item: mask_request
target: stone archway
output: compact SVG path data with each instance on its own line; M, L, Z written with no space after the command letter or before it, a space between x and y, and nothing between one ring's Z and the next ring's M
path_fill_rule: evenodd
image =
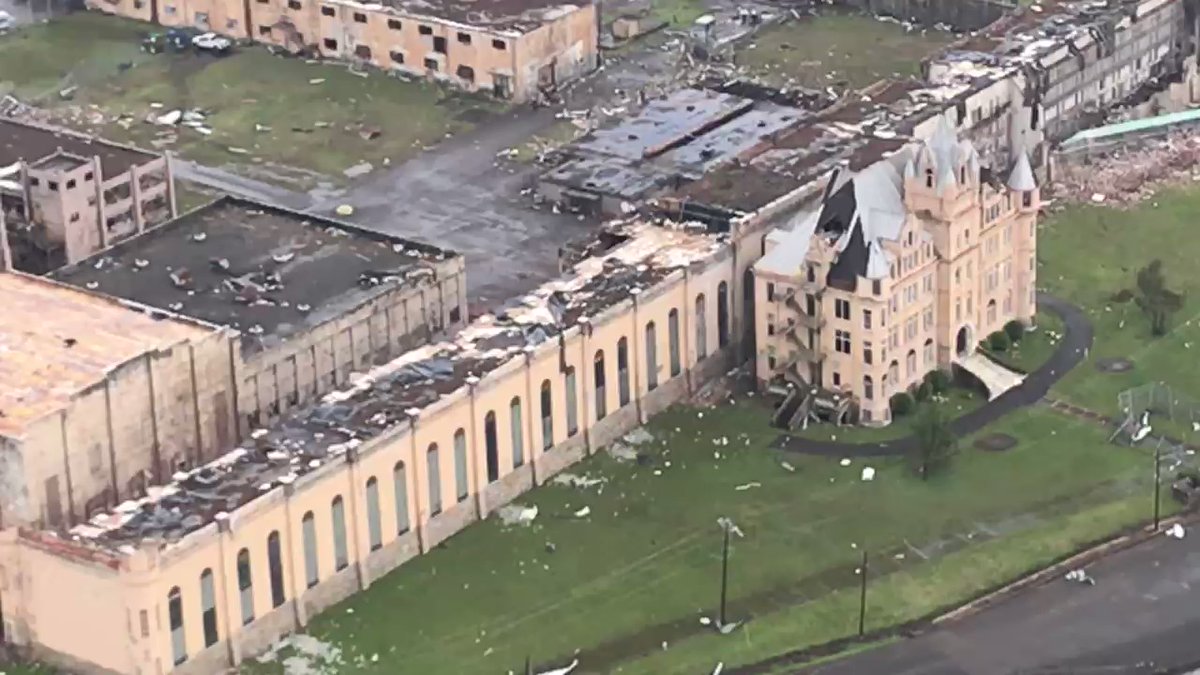
M974 351L975 341L972 327L968 324L964 324L958 331L956 339L956 354L961 358L967 356Z

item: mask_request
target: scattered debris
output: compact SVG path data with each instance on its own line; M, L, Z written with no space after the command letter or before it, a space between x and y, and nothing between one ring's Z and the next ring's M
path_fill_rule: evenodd
M578 518L584 518L590 515L590 507L584 505L584 507L574 512L574 516Z
M348 178L357 178L367 174L373 169L373 165L369 162L361 162L343 170L343 174Z
M761 483L753 481L735 487L735 491L745 491L754 488L761 487Z
M352 215L355 211L353 206L346 204L342 204L337 207L335 211L338 216L344 217L348 217Z
M847 458L844 458L840 461L840 465L844 467L849 466L852 464L851 459Z
M1186 533L1184 527L1177 522L1165 531L1166 536L1177 539L1183 539Z
M613 442L607 449L608 453L615 459L622 462L635 461L638 459L638 452L629 446L619 442Z
M785 470L793 474L796 470L793 465L786 461L781 461L780 466Z
M562 485L581 489L585 489L597 486L602 485L606 482L606 478L592 478L585 475L578 475L567 472L561 472L552 478L551 483L558 485Z
M744 534L732 519L725 517L719 517L717 523L724 531L725 529L739 538L744 538Z
M510 504L500 508L497 512L502 522L506 526L512 526L516 525L525 526L529 526L536 518L538 514L538 508L536 505L531 507L526 507L516 504Z
M324 78L313 78L309 80L309 85L318 85L322 84L327 80Z
M1068 573L1064 576L1066 580L1084 584L1091 586L1095 586L1095 580L1082 569L1077 569L1066 572Z
M649 443L655 440L654 435L643 427L639 427L627 433L621 440L632 445L640 445Z
M862 469L861 478L862 481L873 481L876 472L874 468L869 466Z
M574 671L579 665L579 661L577 658L572 660L572 662L565 667L541 672L537 675L568 675Z

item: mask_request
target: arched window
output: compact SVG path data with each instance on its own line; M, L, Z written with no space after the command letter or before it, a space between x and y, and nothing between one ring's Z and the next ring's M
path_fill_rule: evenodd
M513 397L510 402L510 431L512 446L512 451L513 469L518 468L524 464L524 448L522 407L520 397Z
M931 338L926 340L924 347L924 364L927 369L933 364L935 356L934 353L934 343Z
M302 533L307 587L311 588L319 582L319 561L318 557L314 514L310 510L302 517Z
M729 324L730 320L729 311L729 300L728 287L727 283L723 281L718 285L718 341L719 347L723 348L728 345L729 337Z
M934 184L933 171L929 167L925 171L925 183L927 188L932 188Z
M272 530L267 539L268 569L269 573L273 608L277 608L286 602L286 592L284 582L280 533Z
M548 450L554 445L553 432L552 393L551 383L548 378L542 382L540 389L541 426L542 444L543 451Z
M407 480L405 464L401 461L394 464L393 475L393 484L394 504L397 534L400 535L405 533L410 529L407 493Z
M874 396L874 387L872 378L868 375L863 377L863 397L867 400L873 400Z
M671 309L668 318L670 373L671 377L679 376L681 370L681 355L679 317L678 310Z
M236 561L241 610L242 620L243 625L249 625L255 618L250 554L248 549L244 548L239 551Z
M988 301L986 308L987 317L987 321L990 325L996 321L996 303L994 299Z
M658 381L657 346L655 323L652 321L647 323L645 330L645 348L647 376L647 390L653 390L657 387Z
M437 444L433 443L428 448L426 457L427 461L428 496L430 517L438 515L442 510L441 482L440 477L440 461Z
M498 433L496 420L494 411L489 411L485 416L484 424L486 457L488 482L495 482L499 477L498 444Z
M340 495L334 498L331 503L331 515L335 564L335 570L340 571L348 566L348 554L344 502Z
M892 360L889 366L889 371L887 375L893 383L897 382L899 379L899 365L897 360ZM886 392L887 389L885 384L884 391Z
M617 347L617 355L619 407L623 407L629 403L630 397L630 383L629 366L628 343L627 338L623 337L618 340Z
M458 503L464 501L469 495L467 442L464 429L460 428L455 433L453 438L455 461L456 494Z
M597 422L606 416L606 396L604 355L602 350L597 350L594 359L594 379L595 415Z
M916 373L917 369L917 356L914 348L907 353L906 360L906 374L910 377Z
M706 313L706 299L704 294L699 294L695 300L696 345L697 363L707 357L707 336Z
M212 570L206 567L200 575L200 589L203 633L205 648L214 645L219 640L216 609L216 594Z
M377 479L373 476L367 479L365 486L368 533L370 550L374 551L382 547L382 531L380 507L378 483Z
M167 595L168 603L169 625L170 629L174 664L179 665L187 660L186 638L184 629L181 591L179 587L172 587Z
M564 381L567 425L567 431L568 437L573 437L578 431L578 417L577 398L576 375L574 367L568 367L564 375Z

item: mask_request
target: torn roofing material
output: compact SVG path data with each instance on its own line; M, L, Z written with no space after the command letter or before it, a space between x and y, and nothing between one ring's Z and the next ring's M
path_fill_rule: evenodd
M46 158L64 154L80 158L99 156L104 174L110 178L127 172L131 167L149 163L160 156L91 138L74 132L21 123L14 120L0 118L0 166L6 166L21 160L31 163L36 163Z
M351 374L349 387L325 395L317 406L293 413L272 428L253 432L248 447L239 448L205 466L176 476L170 484L150 488L145 499L127 502L72 529L68 535L77 542L127 554L145 539L159 537L168 545L279 486L288 484L416 417L440 399L469 386L508 363L538 349L559 349L555 337L654 286L673 273L726 251L725 235L712 235L690 224L631 221L619 225L621 242L601 255L582 260L569 275L545 284L494 315L483 316L459 332L452 340L419 348L364 373Z
M76 264L54 272L53 277L68 283L240 330L244 350L254 353L338 316L379 293L405 285L417 286L436 282L436 271L431 263L457 255L438 248L332 220L227 196Z
M65 408L77 394L104 381L111 371L145 354L204 337L220 329L158 315L147 308L135 307L45 279L14 272L0 272L0 295L3 299L3 318L0 322L0 435L20 438L32 422Z
M591 3L575 4L559 2L555 0L385 0L385 5L415 18L428 17L444 20L465 27L470 27L502 33L527 33L585 7L590 7ZM345 2L346 5L379 8L378 4Z

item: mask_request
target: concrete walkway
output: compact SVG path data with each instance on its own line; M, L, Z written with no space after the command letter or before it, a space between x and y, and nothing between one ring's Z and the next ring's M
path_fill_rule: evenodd
M971 434L1007 414L1019 408L1035 404L1045 396L1052 385L1084 359L1093 342L1094 333L1091 322L1081 310L1070 303L1046 294L1038 293L1038 308L1058 314L1064 322L1064 335L1055 352L1043 366L1026 377L1023 382L985 405L954 420L951 424L952 432L961 437ZM916 442L911 436L884 442L854 444L814 440L782 434L773 444L775 448L798 453L842 457L877 457L905 454Z
M1016 373L996 362L978 350L959 359L959 364L963 369L977 377L988 391L989 401L996 399L1009 390L1019 386L1024 379L1024 375Z

